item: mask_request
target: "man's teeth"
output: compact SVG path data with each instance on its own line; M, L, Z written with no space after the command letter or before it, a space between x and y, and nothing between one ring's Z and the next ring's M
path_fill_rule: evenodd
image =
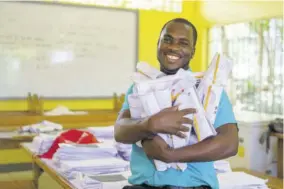
M177 56L171 55L167 55L168 58L172 60L176 60L180 58Z

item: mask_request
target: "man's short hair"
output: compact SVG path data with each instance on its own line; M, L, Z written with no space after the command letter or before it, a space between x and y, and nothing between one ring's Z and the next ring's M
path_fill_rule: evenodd
M164 24L164 26L163 26L161 31L160 34L161 36L161 34L167 25L172 22L176 22L185 24L192 28L193 32L194 43L194 47L196 45L198 34L197 36L197 31L194 25L189 21L183 18L177 18L173 19Z

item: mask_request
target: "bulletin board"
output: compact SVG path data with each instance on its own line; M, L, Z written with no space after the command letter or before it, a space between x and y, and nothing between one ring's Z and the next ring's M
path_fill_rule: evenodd
M137 11L119 9L69 5L56 3L24 2L0 2L0 99L13 98L25 98L29 92L37 94L46 98L104 98L112 97L114 93L125 93L131 84L130 76L134 72L138 57L137 53L138 49L138 15Z

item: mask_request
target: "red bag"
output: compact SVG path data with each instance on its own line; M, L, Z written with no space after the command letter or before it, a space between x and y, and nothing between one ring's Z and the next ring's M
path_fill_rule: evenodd
M61 134L61 135L57 137L48 151L40 156L42 158L52 159L54 153L56 152L59 147L59 144L62 143L69 143L86 144L95 143L99 143L95 136L92 134L86 131L77 130L75 129L71 129Z

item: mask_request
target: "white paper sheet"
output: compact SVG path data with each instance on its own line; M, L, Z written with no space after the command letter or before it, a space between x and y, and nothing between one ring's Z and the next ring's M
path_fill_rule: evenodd
M268 189L267 185L266 184L267 180L262 179L248 174L243 172L229 172L225 173L221 173L217 175L220 187L220 189Z
M114 138L114 126L112 125L108 126L104 126L98 127L100 126L92 127L87 127L87 131L91 133L97 138Z

